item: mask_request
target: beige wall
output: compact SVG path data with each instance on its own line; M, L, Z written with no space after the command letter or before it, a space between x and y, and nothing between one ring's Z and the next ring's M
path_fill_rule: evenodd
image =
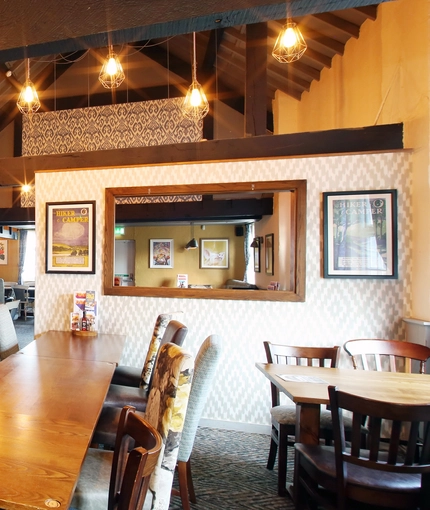
M20 241L8 238L5 238L0 235L1 240L7 242L7 247L8 253L7 264L0 264L0 278L6 281L13 282L18 282L18 271L19 249L19 242Z
M214 332L223 338L224 352L214 386L203 415L212 425L248 427L258 431L261 424L269 430L270 387L263 375L256 372L255 361L265 361L263 340L267 339L299 345L341 345L350 338L367 337L404 338L403 317L410 316L411 247L409 241L411 233L410 203L411 189L409 154L405 151L393 154L346 155L321 158L301 158L162 166L85 171L41 172L36 174L36 226L37 258L36 275L38 295L43 296L42 305L36 308L35 332L68 329L73 290L94 289L99 295L100 332L124 334L127 339L121 363L141 367L158 313L182 310L189 332L183 345L194 355L205 338ZM104 246L104 193L106 187L244 182L307 178L306 301L302 303L200 299L103 296ZM350 185L357 189L394 188L399 190L399 280L324 279L321 272L322 248L322 192L337 188L347 189ZM96 271L94 275L45 274L45 204L50 201L96 200ZM75 182L86 181L85 190L77 189Z
M320 81L313 83L309 92L304 93L300 102L278 92L274 104L276 134L364 126L404 122L404 146L413 149L412 164L413 189L412 206L406 213L413 217L412 243L413 275L411 288L412 304L412 315L417 318L430 319L430 232L428 220L430 216L429 159L429 64L430 47L429 26L430 1L426 0L399 0L379 5L377 21L366 21L362 27L359 40L351 39L346 46L344 56L335 56L332 68L323 70Z

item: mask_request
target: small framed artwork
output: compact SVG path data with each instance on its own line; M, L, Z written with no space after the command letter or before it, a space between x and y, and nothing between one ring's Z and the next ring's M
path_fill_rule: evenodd
M261 250L260 243L259 243L253 248L254 252L254 272L258 272L257 273L261 271Z
M174 268L174 243L173 239L150 239L150 245L149 268L160 269Z
M267 275L274 275L274 234L266 234L265 239L265 271Z
M397 258L397 190L389 189L374 191L329 192L323 193L324 233L324 278L379 278L394 279L398 277Z
M200 268L217 269L227 269L229 266L229 239L200 239Z
M8 261L8 244L7 240L1 239L0 240L0 265L7 265Z
M95 274L95 201L87 201L85 202L46 203L46 273L62 273Z

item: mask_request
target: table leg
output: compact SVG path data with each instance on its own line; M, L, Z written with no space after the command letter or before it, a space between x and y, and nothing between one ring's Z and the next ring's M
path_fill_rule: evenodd
M297 442L309 444L319 444L320 414L320 404L297 403L296 406L296 418L295 441ZM294 485L292 484L287 487L287 491L293 501L294 501Z
M319 444L320 414L320 404L297 403L296 406L296 432L295 441L308 444Z

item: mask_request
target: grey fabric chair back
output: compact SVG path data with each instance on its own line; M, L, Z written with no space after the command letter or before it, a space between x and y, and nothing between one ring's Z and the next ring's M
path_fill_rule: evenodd
M19 351L18 341L16 333L14 324L8 307L4 304L0 304L0 360L4 360L10 355Z
M217 335L210 335L202 344L196 357L193 377L188 404L178 455L178 461L187 462L191 454L197 429L206 401L211 389L216 373L217 366L222 352L222 345L221 338Z
M0 280L0 304L3 304L5 302L4 285L4 281L1 277Z

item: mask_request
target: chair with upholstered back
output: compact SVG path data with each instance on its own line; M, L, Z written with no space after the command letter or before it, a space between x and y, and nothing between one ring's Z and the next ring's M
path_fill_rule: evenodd
M286 495L287 457L288 446L293 446L295 442L296 408L295 404L287 404L281 405L279 389L271 382L272 405L271 410L271 439L267 469L273 469L278 452L278 495ZM326 367L337 367L339 353L339 347L311 347L293 346L281 344L274 344L265 340L264 345L268 363L283 364L291 364ZM331 413L326 409L321 409L320 434L328 443L331 438Z
M93 436L93 443L102 444L106 446L112 446L114 442L120 414L120 410L126 405L130 405L142 412L146 410L148 399L148 392L146 389L120 385L116 384L111 384L103 406L103 408ZM187 334L188 328L177 320L171 320L166 328L163 337L160 342L160 348L167 343L171 343L181 346ZM154 357L155 363L159 350ZM152 376L148 384L152 385ZM154 370L151 369L151 375Z
M160 348L155 367L153 380L145 413L145 419L155 427L162 436L163 448L155 470L150 480L149 491L145 502L144 509L159 510L168 510L175 468L188 404L194 369L194 358L181 347L171 343L167 343Z
M135 412L133 407L125 407L121 412L114 451L91 449L87 453L71 505L71 510L105 510L109 509L140 510L143 504L148 490L150 477L155 469L162 447L162 438L155 428Z
M195 504L196 498L191 473L191 462L190 458L192 451L199 422L216 374L216 369L222 353L221 338L217 335L209 335L202 344L198 352L195 360L194 373L189 397L188 406L179 447L177 463L179 491L175 490L171 491L173 495L180 495L182 502L183 510L190 510L190 500Z
M430 348L426 346L409 342L405 342L397 340L373 339L356 339L347 341L344 345L344 349L351 357L354 369L361 368L365 370L373 369L379 371L395 371L412 372L412 361L415 360L419 362L419 373L425 373L425 363L430 357Z
M8 306L4 304L0 304L0 360L4 360L9 356L19 351L18 341L16 332L14 324Z
M174 312L170 313L164 313L157 316L152 335L144 363L142 368L121 365L116 368L112 379L112 383L127 386L136 387L140 387L148 391L150 379L155 362L155 358L161 343L164 334L168 324L173 319L182 321L183 317L183 312Z
M374 400L340 391L335 386L329 386L330 405L332 413L334 445L334 449L318 445L296 444L294 483L295 495L295 509L300 510L308 509L309 498L313 504L312 508L322 508L344 510L355 508L392 508L408 510L430 509L430 404L423 405L406 403L396 404L385 401ZM347 446L345 440L343 411L352 414L353 429ZM388 445L381 445L381 423L387 420L392 424ZM368 435L369 439L367 449L363 449L361 438L361 425L363 417L367 417ZM424 431L424 441L422 447L417 451L416 446L420 431ZM400 440L401 432L408 430L405 445Z
M5 300L4 279L0 278L0 304L4 304Z

